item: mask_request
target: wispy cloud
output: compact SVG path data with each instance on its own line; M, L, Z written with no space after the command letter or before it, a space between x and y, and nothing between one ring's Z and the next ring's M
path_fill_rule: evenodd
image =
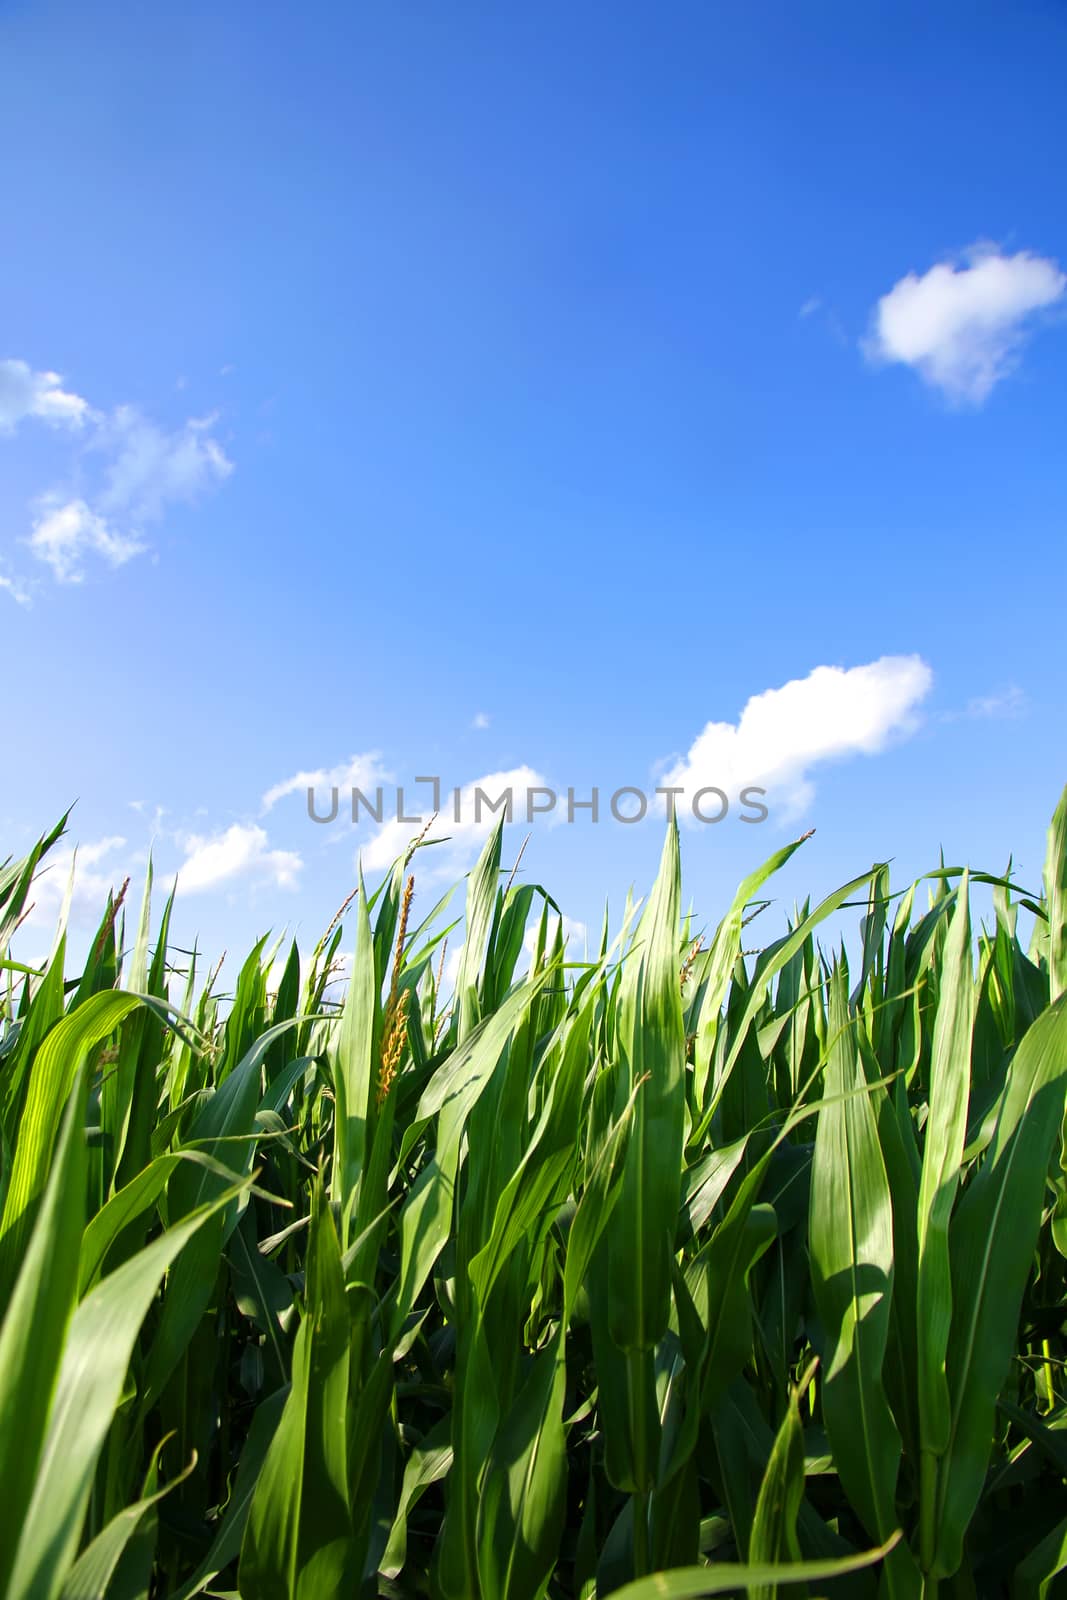
M872 332L863 347L873 361L909 365L927 382L956 403L983 404L997 383L1013 369L1036 314L1059 301L1067 290L1067 278L1056 261L1023 251L1010 256L999 253L995 247L979 243L964 253L965 266L942 261L920 276L911 271L880 299L874 311Z
M282 800L293 794L305 795L308 789L314 790L317 798L325 796L335 787L346 796L354 787L368 794L377 786L388 780L389 774L383 769L379 751L353 755L334 767L303 770L275 784L263 795L261 805L264 813L268 812Z
M8 594L19 606L30 607L31 599L28 589L19 581L0 572L0 591Z
M826 301L821 295L815 294L810 296L801 304L798 314L798 320L816 325L829 332L834 341L840 345L847 346L850 342L841 318L834 306Z
M145 524L158 521L171 504L195 502L230 476L234 466L216 435L217 415L190 418L177 427L164 427L128 404L107 412L94 408L83 396L64 386L64 380L54 371L36 371L22 359L0 360L0 436L13 435L21 426L40 423L69 433L67 484L55 484L34 500L32 532L23 542L60 583L81 582L90 560L116 567L150 548L142 533ZM29 590L15 578L7 578L0 586L24 604Z
M488 729L490 725L490 717L485 711L480 711L475 714L471 725L474 730L480 731L484 731Z
M120 533L82 499L74 499L63 504L57 503L48 495L39 504L39 513L34 522L28 543L34 555L48 565L59 582L75 583L82 582L84 559L89 554L99 555L109 566L118 567L147 548L137 537Z
M1004 689L992 694L975 694L966 704L964 715L982 722L985 718L1022 717L1030 702L1025 693L1016 682Z
M887 657L849 669L825 665L800 678L750 697L736 723L709 722L686 753L659 782L685 791L678 812L683 816L694 793L704 787L718 787L731 798L747 785L763 787L787 814L803 810L814 796L813 771L819 764L860 754L871 755L883 750L893 737L904 737L917 727L916 710L933 683L932 670L918 655Z
M210 431L217 421L217 414L186 421L181 427L168 431L141 415L134 407L120 406L101 428L96 444L112 456L99 502L106 512L125 512L138 521L158 521L169 503L192 502L231 475L234 466Z

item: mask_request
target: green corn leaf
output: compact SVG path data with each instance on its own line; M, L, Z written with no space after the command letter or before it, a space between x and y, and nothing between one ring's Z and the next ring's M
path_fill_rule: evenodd
M670 1303L671 1259L680 1198L685 1102L682 1082L684 1042L678 972L680 873L677 822L671 817L656 883L635 937L639 947L624 970L619 1000L620 1039L628 1074L619 1077L619 1109L639 1082L645 1080L636 1101L627 1152L622 1191L608 1234L610 1267L609 1320L612 1337L622 1350L650 1350L666 1330Z
M89 1221L82 1236L78 1273L78 1295L82 1298L101 1276L109 1251L133 1220L148 1212L166 1191L171 1175L183 1163L200 1166L227 1185L233 1182L232 1170L199 1151L187 1150L156 1157L128 1184L113 1195Z
M764 1003L768 988L776 974L806 947L816 927L838 910L859 890L866 887L883 868L879 863L868 872L852 880L828 896L809 914L801 919L791 933L763 957L749 990L747 999L702 1116L689 1138L690 1147L699 1147L705 1139L729 1079L744 1046L748 1031Z
M110 1593L109 1586L123 1556L147 1513L193 1473L196 1465L195 1455L184 1469L161 1489L155 1489L158 1456L166 1441L162 1441L155 1451L142 1498L117 1514L86 1548L72 1567L62 1589L61 1600L99 1600Z
M0 1224L0 1304L7 1295L32 1224L36 1204L46 1184L63 1109L79 1069L90 1051L107 1038L141 1001L138 997L117 990L91 996L83 1005L57 1023L40 1046L32 1063L24 1109L19 1128L12 1172Z
M882 1372L888 1339L893 1273L892 1213L889 1184L878 1138L876 1117L866 1087L847 1010L847 973L837 965L831 981L830 1026L832 1041L825 1074L825 1099L818 1116L812 1167L809 1236L813 1292L826 1338L822 1387L823 1413L841 1483L868 1533L884 1541L897 1526L895 1495L901 1455L900 1437L886 1399ZM914 1591L907 1553L901 1550L884 1574L891 1596Z
M974 999L967 876L964 872L944 949L930 1073L930 1090L917 1214L918 1258L916 1316L922 1500L920 1556L924 1569L929 1571L934 1557L937 1480L940 1459L947 1446L951 1424L949 1390L945 1366L952 1316L952 1293L949 1251L949 1225L960 1176L966 1132L970 1088Z
M804 1444L797 1396L808 1388L816 1367L812 1362L797 1387L791 1390L787 1409L773 1446L760 1489L748 1547L748 1561L755 1565L769 1566L800 1561L801 1553L797 1532L797 1522L804 1491ZM779 1586L773 1583L748 1587L751 1600L775 1600Z
M409 1513L429 1487L446 1476L452 1465L451 1417L447 1415L437 1422L413 1449L406 1464L395 1516L378 1570L384 1577L394 1579L398 1577L404 1565L407 1547L407 1524Z
M5 1508L0 1524L0 1592L6 1593L44 1442L65 1336L75 1301L77 1258L85 1211L86 1153L82 1128L85 1102L85 1079L82 1073L72 1089L56 1142L54 1161L19 1275L0 1330L0 1415L5 1420L0 1442L0 1503Z
M379 1046L379 998L373 933L371 929L365 887L360 873L356 904L357 926L357 946L333 1056L333 1077L336 1105L331 1198L339 1204L342 1221L342 1249L347 1245L347 1224L367 1158L366 1140L374 1116Z
M456 1003L458 1011L457 1042L462 1043L481 1019L477 987L487 942L494 919L499 880L503 821L503 815L493 829L469 878L466 908L466 935L456 981Z
M566 1444L562 1415L566 1376L562 1350L565 1330L561 1322L551 1343L535 1357L531 1370L496 1435L487 1465L478 1512L478 1572L482 1594L498 1600L539 1600L554 1569L564 1524L567 1485Z
M308 1247L307 1302L294 1349L292 1385L254 1490L241 1547L239 1581L243 1600L310 1600L347 1591L357 1578L348 1485L346 1424L349 1376L349 1321L339 1243L329 1211L317 1190Z
M6 1600L55 1600L74 1559L99 1451L113 1419L138 1331L165 1272L200 1227L241 1191L238 1183L195 1214L169 1230L101 1281L77 1307L67 1332L46 1435L18 1548Z
M233 1488L225 1513L207 1556L194 1574L173 1596L171 1600L194 1600L239 1554L249 1509L262 1465L280 1420L289 1391L288 1385L262 1401L257 1408L245 1438Z
M613 1593L612 1600L701 1600L701 1597L770 1586L822 1582L864 1570L883 1560L898 1542L900 1534L896 1533L882 1545L849 1557L778 1564L746 1564L710 1563L706 1566L662 1572L623 1586Z
M1065 787L1049 828L1044 877L1045 901L1048 919L1048 951L1049 997L1054 1003L1067 989L1067 785Z
M1012 1592L1013 1600L1045 1600L1052 1593L1054 1580L1067 1570L1067 1516L1043 1538L1017 1566L1013 1575Z
M455 1182L461 1143L468 1117L496 1067L507 1040L544 985L551 969L547 969L515 991L495 1013L474 1029L430 1081L418 1104L414 1121L426 1123L437 1116L437 1138L434 1156L421 1172L404 1205L400 1220L401 1261L391 1310L390 1338L397 1337L448 1237L452 1220Z
M947 1362L951 1401L951 1426L938 1486L937 1539L933 1570L942 1576L952 1575L960 1565L963 1538L982 1490L991 1452L997 1399L1012 1358L1022 1297L1040 1227L1049 1155L1061 1122L1067 1078L1067 998L1065 994L1028 1029L1013 1058L999 1106L992 1142L958 1206L949 1231L954 1312Z
M694 975L696 1000L694 1022L689 1025L696 1035L695 1048L696 1073L695 1092L696 1104L703 1111L706 1104L709 1075L729 980L740 953L745 910L756 898L769 879L780 870L805 841L807 835L775 852L762 866L743 880L726 915L719 924L708 950L698 963Z
M37 867L44 856L64 833L69 816L68 810L50 832L40 838L26 857L12 863L8 861L0 865L0 954L6 951L12 935L23 913Z
M220 1166L243 1178L250 1172L255 1154L255 1118L261 1102L262 1068L273 1043L295 1025L290 1021L262 1033L217 1089L204 1102L188 1130L187 1141L211 1159L205 1163L183 1163L173 1174L168 1188L169 1218L174 1222L212 1201L228 1182L217 1173ZM184 1353L210 1299L215 1282L222 1248L236 1219L236 1207L213 1210L211 1223L195 1234L170 1275L160 1320L147 1360L141 1407L143 1413L155 1402Z

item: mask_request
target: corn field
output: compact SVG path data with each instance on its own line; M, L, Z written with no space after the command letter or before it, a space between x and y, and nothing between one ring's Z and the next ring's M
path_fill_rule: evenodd
M1067 1563L1067 999L1067 792L1050 827L1044 886L1029 892L998 876L945 866L901 891L881 864L774 928L763 892L804 840L786 846L743 883L717 929L700 930L682 910L679 840L671 823L654 887L584 961L564 946L556 901L502 870L499 828L467 879L465 902L448 896L418 920L419 845L370 897L362 886L313 952L256 945L230 982L169 942L172 898L154 921L151 874L137 921L109 902L83 967L70 973L63 927L42 967L20 964L16 929L64 823L0 872L0 1592L14 1600L240 1595L246 1600L435 1595L443 1600L644 1600L731 1592L772 1600L780 1589L840 1597L1046 1595ZM462 947L454 983L443 982L448 936ZM824 947L830 931L857 923L856 939Z

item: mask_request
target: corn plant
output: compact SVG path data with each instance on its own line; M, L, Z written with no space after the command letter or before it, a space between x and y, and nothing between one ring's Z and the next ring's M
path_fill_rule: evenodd
M468 877L461 916L447 895L418 920L418 843L373 894L361 882L313 951L257 944L229 983L170 942L171 898L155 916L152 874L128 934L123 894L109 898L85 960L71 969L63 920L43 966L19 961L19 924L63 821L0 873L0 1589L11 1600L128 1600L230 1593L256 1600L432 1595L444 1600L578 1600L817 1591L836 1597L1045 1596L1067 1582L1067 1139L1067 791L1052 821L1043 886L945 865L900 890L880 863L757 942L773 876L805 842L790 843L746 880L714 929L683 916L679 836L670 823L656 882L587 961L568 955L557 901L504 868L499 827ZM448 939L462 940L456 983L443 981ZM860 913L857 939L835 942L851 909ZM340 951L352 952L346 984L334 981Z

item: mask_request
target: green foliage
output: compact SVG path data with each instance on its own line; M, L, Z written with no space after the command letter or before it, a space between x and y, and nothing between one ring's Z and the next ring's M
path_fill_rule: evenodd
M69 973L64 929L40 970L12 953L35 875L64 823L0 876L0 1592L14 1600L115 1600L236 1593L250 1600L432 1595L442 1600L640 1600L722 1593L920 1596L1054 1595L1067 1579L1067 1150L1063 1142L1067 1088L1067 792L1051 824L1043 895L1018 892L1008 879L943 866L899 895L878 863L753 952L747 925L794 842L745 881L720 924L701 938L683 915L678 831L671 823L653 892L590 962L567 959L555 901L506 877L498 828L470 875L455 993L441 979L447 897L411 932L407 859L308 956L255 946L225 997L169 944L170 901L153 921L150 876L130 952L110 901L82 970ZM852 959L817 942L857 902L863 915ZM326 984L344 938L355 952L345 995ZM974 930L979 890L991 893L992 923Z

